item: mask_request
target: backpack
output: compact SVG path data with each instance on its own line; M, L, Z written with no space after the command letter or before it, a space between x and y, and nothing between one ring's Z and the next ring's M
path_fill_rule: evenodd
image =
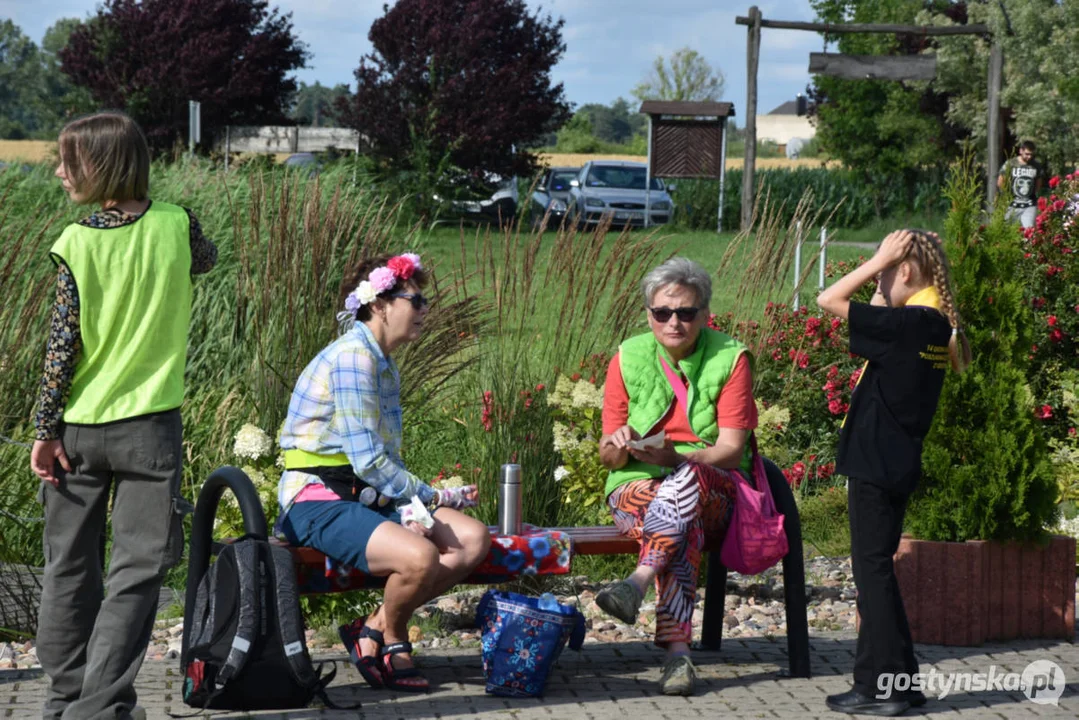
M336 673L336 666L326 676L314 669L306 645L303 619L299 608L297 585L291 555L287 550L250 534L222 548L216 560L199 580L190 622L185 622L181 666L183 681L182 698L187 705L203 709L247 710L301 708L317 696L330 707L336 707L325 695L325 689Z

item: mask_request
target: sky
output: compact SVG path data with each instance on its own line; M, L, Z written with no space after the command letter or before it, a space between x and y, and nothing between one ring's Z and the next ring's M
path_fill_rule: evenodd
M588 103L609 104L620 96L631 100L630 90L649 73L655 59L687 46L699 52L726 77L722 100L733 102L738 125L743 125L746 102L746 28L735 24L736 16L745 16L754 1L765 19L813 20L808 0L527 0L528 7L565 19L563 37L567 50L553 71L553 81L563 83L567 100L576 106ZM308 67L295 73L298 80L332 86L342 82L354 86L353 73L361 57L372 49L366 35L372 22L384 13L382 0L272 0L270 4L291 13L295 32L311 53ZM758 113L766 113L804 90L809 82L808 53L823 49L819 34L801 31L764 29L758 79ZM0 20L10 19L35 42L40 43L46 29L62 17L85 18L95 12L97 0L0 0Z

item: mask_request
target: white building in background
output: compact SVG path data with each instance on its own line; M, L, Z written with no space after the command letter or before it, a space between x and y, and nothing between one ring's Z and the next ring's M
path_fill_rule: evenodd
M758 141L769 141L778 145L782 150L787 151L789 145L792 152L799 148L815 136L816 129L806 115L798 115L798 103L795 99L782 104L765 115L758 115L756 119Z

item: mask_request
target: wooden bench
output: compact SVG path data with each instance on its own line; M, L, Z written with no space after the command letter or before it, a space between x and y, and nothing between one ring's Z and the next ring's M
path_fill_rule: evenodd
M218 504L226 488L234 494L240 507L247 535L264 538L269 535L264 513L254 486L242 471L234 467L223 467L211 474L200 492L192 522L188 582L186 590L185 623L192 621L187 615L194 606L198 583L190 580L204 575L214 551L213 528ZM764 459L769 483L778 510L785 515L785 528L789 544L789 552L782 562L783 570L789 666L787 673L792 677L810 678L810 667L803 553L799 516L793 495L784 475L771 461ZM705 587L704 614L699 648L718 651L721 646L728 571L719 559L719 538L712 538L705 546L708 556L707 581ZM637 541L621 536L612 526L555 528L571 535L574 555L638 554L639 548ZM313 548L289 548L298 567L321 570L325 567L326 557ZM384 584L384 578L370 577L367 587L378 588Z

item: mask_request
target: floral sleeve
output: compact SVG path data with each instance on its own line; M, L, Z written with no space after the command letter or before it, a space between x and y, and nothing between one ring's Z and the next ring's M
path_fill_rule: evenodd
M191 210L185 208L190 220L191 276L209 272L216 264L218 251L216 245L204 236L200 223L194 215Z
M56 299L52 309L43 378L40 386L38 408L35 418L36 440L49 440L58 438L59 426L68 397L82 343L79 328L79 300L74 278L69 268L62 262L58 266Z

